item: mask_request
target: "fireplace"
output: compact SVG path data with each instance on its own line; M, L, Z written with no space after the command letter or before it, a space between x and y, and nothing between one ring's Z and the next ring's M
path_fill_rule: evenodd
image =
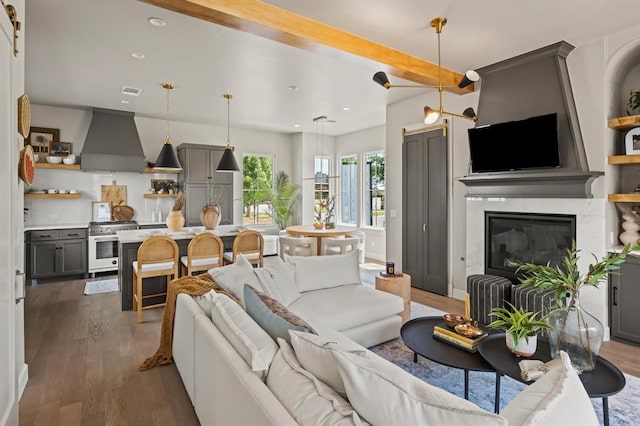
M576 215L529 213L497 212L485 211L485 273L505 277L517 283L516 268L509 266L510 262L558 265L564 256L566 250L576 238Z

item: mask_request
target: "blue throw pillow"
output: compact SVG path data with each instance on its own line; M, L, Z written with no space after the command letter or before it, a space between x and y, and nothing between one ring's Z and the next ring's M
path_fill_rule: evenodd
M261 328L267 332L275 342L279 337L290 343L290 337L288 331L293 330L317 334L310 325L300 318L289 311L280 303L276 300L253 288L249 285L245 284L243 290L243 296L246 311Z

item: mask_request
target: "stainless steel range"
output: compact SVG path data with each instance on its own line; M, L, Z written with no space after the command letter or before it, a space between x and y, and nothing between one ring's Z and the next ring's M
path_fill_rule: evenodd
M88 249L88 272L94 276L96 272L114 271L118 271L118 240L116 235L116 231L133 230L139 229L136 221L128 221L126 222L90 222L89 226Z

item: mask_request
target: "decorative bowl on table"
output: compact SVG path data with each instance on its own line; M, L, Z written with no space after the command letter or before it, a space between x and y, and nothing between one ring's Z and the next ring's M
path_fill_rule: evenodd
M457 333L465 337L474 338L484 334L484 331L477 326L470 323L464 322L466 323L457 324L454 328Z
M448 313L442 316L444 320L446 325L451 328L454 328L456 325L464 323L465 321L464 317L461 315L450 313Z
M63 159L62 157L51 156L47 156L46 159L47 162L51 164L61 164Z

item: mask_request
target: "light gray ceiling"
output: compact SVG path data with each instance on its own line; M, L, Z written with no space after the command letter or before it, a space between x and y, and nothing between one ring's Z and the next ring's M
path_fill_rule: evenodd
M416 90L384 90L371 81L371 76L378 68L377 64L350 63L308 52L131 0L26 0L26 90L34 103L75 107L99 107L132 111L141 116L164 117L166 108L163 82L172 82L177 88L171 92L171 117L175 120L226 126L226 92L234 95L231 105L231 126L246 127L286 132L315 131L314 116L327 115L337 123L325 127L324 133L336 135L383 124L386 105L419 94ZM436 36L427 23L435 16L445 15L449 21L442 34L442 65L459 71L476 68L562 40L579 45L611 33L637 25L640 14L640 0L540 0L536 2L515 2L511 0L490 0L483 2L416 0L268 0L272 4L428 60L436 62ZM122 96L119 89L124 85L143 89L139 98ZM146 21L150 17L161 17L168 24L162 28L153 27ZM143 52L147 58L141 60L132 58L131 52ZM288 90L293 84L298 90Z

